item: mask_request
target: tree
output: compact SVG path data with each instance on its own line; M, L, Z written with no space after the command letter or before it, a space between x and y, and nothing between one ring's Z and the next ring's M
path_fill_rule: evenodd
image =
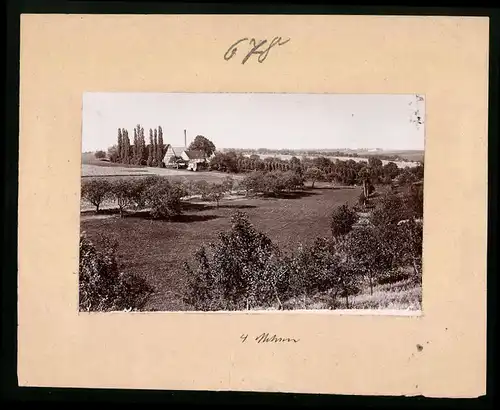
M314 188L315 182L323 177L323 173L319 168L315 167L311 167L307 169L305 176L305 178L311 181L312 183L311 188Z
M202 198L203 200L207 200L212 202L216 202L216 207L219 208L219 204L222 199L225 195L227 191L227 187L223 185L225 184L219 183L213 183L209 185L207 190L202 194Z
M407 208L410 217L421 218L423 217L423 183L416 183L409 186L407 193L404 196L405 207Z
M387 162L383 167L383 174L390 178L391 180L396 177L399 173L399 169L395 162Z
M138 164L138 129L136 128L134 128L134 143L132 147L132 161L130 161L134 164Z
M381 238L376 234L376 230L371 227L362 227L352 231L346 236L344 246L348 256L351 260L352 264L364 277L368 279L370 290L370 294L373 295L373 287L377 278L383 273L391 268L392 259L390 254L384 251L384 247L381 242Z
M146 145L144 133L144 129L145 128L141 127L140 138L140 145L139 154L140 160L141 165L142 165L146 164L148 152L147 154L146 149Z
M158 147L157 152L158 157L157 159L159 168L163 166L163 159L165 152L164 153L163 133L162 128L160 125L158 128Z
M358 178L361 183L362 183L363 187L363 192L366 198L369 196L371 192L370 193L371 178L372 176L370 168L366 167L363 167L358 173Z
M126 164L130 164L130 140L128 136L128 131L124 129L123 131L122 129L123 141L123 155L122 162Z
M331 216L331 229L333 237L339 237L345 235L351 231L354 225L357 221L358 217L355 211L350 208L347 204L343 204L334 210Z
M152 129L149 130L150 138L150 142L148 147L148 151L147 166L150 167L152 166L153 160L153 153L154 155L153 149L154 145L153 142L153 138Z
M407 219L409 215L403 197L397 194L389 193L380 198L379 202L373 211L371 217L371 222L375 225L379 225L392 226L396 225L399 221Z
M216 299L215 294L217 289L215 287L215 279L216 275L212 272L206 250L205 246L201 246L199 250L195 252L194 257L196 268L194 271L186 261L184 265L184 269L186 273L186 277L189 278L190 284L188 291L184 297L184 302L191 306L197 310L208 311L213 310L217 306L214 302Z
M96 151L94 155L96 159L102 159L106 158L106 152L101 150L97 151Z
M161 178L154 184L147 189L145 195L147 204L150 208L151 217L159 219L169 219L182 213L182 207L181 198L187 195L185 187L180 183L171 183L165 178Z
M216 150L216 148L212 141L201 135L198 135L190 145L188 149L191 150L198 150L203 151L206 157L208 158L212 156L212 155Z
M157 129L154 129L153 146L153 153L152 166L156 167L157 165L158 167L158 148L157 133Z
M269 272L268 268L273 254L276 250L271 240L264 234L256 230L249 221L247 215L238 211L231 218L231 229L227 232L219 233L218 241L210 245L212 257L206 259L201 268L199 263L194 272L203 272L203 276L210 278L207 292L198 292L197 302L202 304L211 310L236 310L247 309L266 299L273 294L272 288L278 286L275 280L269 280ZM193 275L188 287L190 295L197 294L197 283L199 275Z
M421 278L422 256L423 228L422 223L417 221L413 218L408 219L398 225L398 236L401 240L401 263L405 264L405 263L409 264L413 267L414 273L416 278Z
M106 180L100 179L94 179L92 180L83 180L81 186L81 196L96 207L96 212L99 212L99 208L103 201L111 197L111 187L110 183Z
M118 133L117 148L117 154L118 158L117 163L118 161L122 162L123 160L123 136L122 131L119 127L118 129Z
M99 238L100 248L85 235L81 235L79 250L79 310L88 312L93 311L107 311L140 310L145 306L154 290L145 280L135 274L122 272L118 269L117 252L117 244L105 236Z
M137 197L135 190L136 186L125 179L119 179L112 182L111 188L111 194L117 204L119 208L120 213L120 217L123 217L125 211L129 206L133 205Z
M108 158L109 158L111 162L118 162L119 160L118 148L117 145L114 145L108 148Z

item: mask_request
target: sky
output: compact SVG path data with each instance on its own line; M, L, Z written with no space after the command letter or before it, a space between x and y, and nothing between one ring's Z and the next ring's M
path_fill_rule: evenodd
M129 137L133 140L133 129L140 123L148 139L149 128L162 127L164 143L184 147L184 129L186 129L188 145L197 135L202 135L213 141L217 148L323 149L343 149L380 148L390 150L424 150L424 126L417 127L412 121L412 114L417 104L423 119L425 115L424 101L417 103L415 94L324 94L218 93L104 93L90 92L83 95L82 152L104 150L117 142L118 127L129 129Z

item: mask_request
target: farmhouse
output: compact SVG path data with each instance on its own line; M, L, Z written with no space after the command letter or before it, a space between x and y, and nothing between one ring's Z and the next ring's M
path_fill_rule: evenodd
M182 158L187 164L188 169L195 171L206 164L207 162L206 154L200 150L185 150L182 154Z
M166 151L164 156L163 161L166 167L177 167L185 165L185 161L182 157L182 153L186 151L187 147L174 147L168 143Z

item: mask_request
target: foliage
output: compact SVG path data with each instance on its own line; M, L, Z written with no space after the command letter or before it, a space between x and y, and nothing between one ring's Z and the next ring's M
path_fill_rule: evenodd
M111 184L107 180L101 179L93 179L91 180L82 180L81 189L81 196L96 207L96 212L99 212L99 208L103 201L111 197Z
M94 153L96 159L102 159L106 158L106 152L101 150L99 150L95 152L95 155Z
M247 215L241 212L236 212L231 219L231 228L228 232L220 233L217 242L211 245L212 257L209 259L203 247L195 256L196 269L193 269L186 263L186 273L190 278L189 291L186 297L186 302L194 305L197 309L206 310L238 310L248 308L257 304L259 300L269 294L269 287L273 288L276 284L274 280L269 281L269 277L273 275L268 266L276 249L268 237L254 228L249 221Z
M141 195L140 191L138 191L142 186L139 182L135 182L128 180L124 178L120 178L112 182L111 187L111 194L113 198L116 202L118 206L120 212L120 216L123 217L125 210L133 205L137 204Z
M402 220L407 219L408 213L402 196L394 193L387 193L379 198L377 206L373 211L371 217L371 222L375 225L386 225L393 226Z
M283 192L288 191L288 192L302 188L303 184L303 178L297 173L293 171L282 171L277 170L273 171L255 171L245 177L241 183L241 185L246 191L248 195L249 192L260 193L269 196L280 196Z
M358 219L357 213L346 204L343 204L335 209L332 214L331 219L331 229L333 237L337 237L345 235L351 231L354 225Z
M219 202L225 195L228 189L227 186L222 183L211 183L203 190L202 197L203 200L207 200L212 202L216 202L217 208L219 207Z
M79 307L81 311L107 311L138 310L142 309L154 290L147 284L145 280L131 273L120 272L116 256L116 244L106 237L100 239L101 245L99 249L84 235L80 235L79 277Z
M187 195L187 192L184 186L179 182L171 182L164 178L160 178L157 182L146 188L144 194L145 202L150 209L151 216L156 219L168 219L174 216L181 214L182 210L181 198Z
M311 187L314 188L315 182L319 180L324 177L324 173L320 168L314 167L310 167L312 168L308 168L305 174L306 179L311 181Z
M382 242L382 238L378 236L375 228L371 227L361 227L350 232L345 238L343 244L347 257L358 274L363 276L368 279L370 288L370 293L373 294L373 287L377 278L386 271L392 268L392 256Z
M198 135L190 145L188 149L191 150L198 150L203 151L207 158L208 157L209 157L215 152L216 148L212 141L201 135Z

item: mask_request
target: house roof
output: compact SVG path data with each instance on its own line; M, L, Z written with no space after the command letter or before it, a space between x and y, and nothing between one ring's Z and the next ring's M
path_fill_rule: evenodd
M203 151L199 150L186 150L185 152L184 150L185 155L190 159L205 159L206 157L205 153Z
M171 146L169 143L166 148L168 150L170 147L173 150L176 155L180 156L187 148L188 147L180 146Z

